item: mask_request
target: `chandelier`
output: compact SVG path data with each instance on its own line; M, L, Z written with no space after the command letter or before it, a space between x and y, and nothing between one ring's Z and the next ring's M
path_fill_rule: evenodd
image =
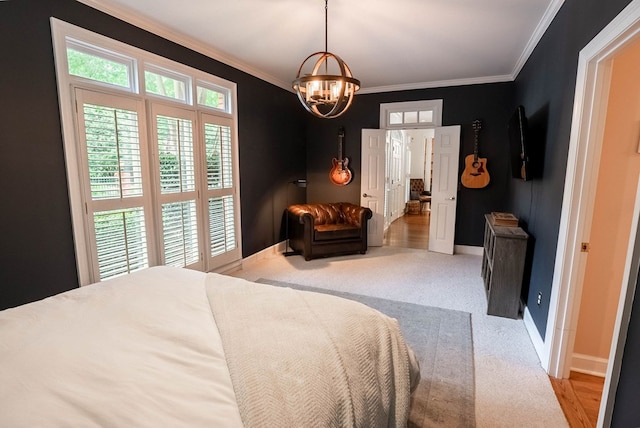
M325 0L325 51L313 53L304 60L299 69L296 78L293 82L293 87L300 101L307 111L320 118L335 118L341 115L349 108L352 103L355 92L360 89L360 81L354 78L347 64L337 55L328 52L327 31L328 0Z

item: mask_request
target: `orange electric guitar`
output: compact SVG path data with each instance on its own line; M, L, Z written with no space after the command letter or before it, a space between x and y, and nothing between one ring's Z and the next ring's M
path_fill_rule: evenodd
M465 168L462 174L461 179L462 185L468 188L481 188L485 187L489 184L490 178L488 171L486 168L487 160L486 158L480 158L478 154L479 139L478 137L482 124L480 120L475 120L473 123L473 128L475 132L474 153L465 157Z
M342 156L342 151L344 136L344 128L340 128L338 136L339 136L339 153L338 158L333 158L332 161L333 166L329 174L330 181L334 184L340 186L344 186L351 182L352 178L352 173L348 167L349 159L345 157L344 160Z

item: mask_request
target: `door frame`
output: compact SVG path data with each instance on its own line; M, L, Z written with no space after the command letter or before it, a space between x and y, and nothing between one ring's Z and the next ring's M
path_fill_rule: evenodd
M543 366L549 375L562 378L568 376L578 318L587 254L580 252L580 242L584 241L590 231L601 151L613 57L621 49L640 35L640 0L634 0L593 39L579 54L568 158L555 264L550 300L550 308L544 342L540 337L529 315L525 313L525 321ZM634 250L635 236L633 232L631 239L616 321L600 410L598 426L602 426L611 416L615 391L618 379L613 379L614 373L619 372L625 341L621 334L629 324L630 310L625 310L632 301L635 282L630 281L631 267Z
M386 103L380 103L380 129L385 131L385 134L392 130L427 129L434 129L442 126L442 121L443 99L432 99L430 100L423 100L402 102ZM429 120L423 120L419 113L415 121L404 122L406 112L429 112L433 112ZM402 113L403 117L402 123L391 123L391 113ZM384 182L386 183L386 170L385 172ZM457 196L455 200L456 208L457 206ZM457 144L460 145L460 139ZM386 218L382 221L386 221Z

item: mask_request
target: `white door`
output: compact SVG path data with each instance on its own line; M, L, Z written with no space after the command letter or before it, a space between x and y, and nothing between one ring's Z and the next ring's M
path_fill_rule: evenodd
M368 224L368 246L383 246L384 225L385 187L385 158L386 146L385 139L386 131L378 129L362 129L362 154L361 177L361 197L360 204L371 209L373 213L373 215Z
M460 135L460 125L435 128L435 135L433 147L433 172L431 210L429 237L429 250L442 253L453 254L454 246L455 226L456 214Z

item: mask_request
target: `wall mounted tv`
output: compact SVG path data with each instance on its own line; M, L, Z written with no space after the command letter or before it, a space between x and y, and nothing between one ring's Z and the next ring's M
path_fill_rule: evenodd
M510 156L512 177L527 181L532 179L530 160L530 154L528 138L528 129L527 120L523 106L518 106L508 122L508 135L510 147Z

